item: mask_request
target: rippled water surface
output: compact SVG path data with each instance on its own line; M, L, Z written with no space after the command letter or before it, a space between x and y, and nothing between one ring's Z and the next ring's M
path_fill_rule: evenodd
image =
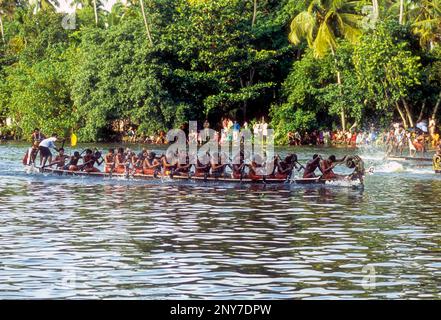
M353 150L367 159L368 165L376 168L375 174L367 177L364 190L329 186L314 187L290 186L283 187L184 183L139 182L90 178L67 178L25 174L20 163L26 145L2 144L0 150L0 298L53 298L236 299L279 299L398 298L441 299L441 210L440 206L441 178L432 174L430 168L419 169L381 161L380 152ZM303 161L318 150L306 148L280 151L295 151ZM349 150L320 149L320 153L341 155Z

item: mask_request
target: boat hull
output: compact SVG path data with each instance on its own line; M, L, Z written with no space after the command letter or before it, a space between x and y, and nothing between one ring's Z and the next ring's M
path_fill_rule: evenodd
M432 162L432 158L413 157L412 157L395 157L391 156L386 158L386 159L392 161L405 161L422 162Z
M160 180L167 177L173 181L188 181L211 182L233 183L244 184L288 184L289 182L285 179L278 179L270 178L255 180L246 178L242 179L235 179L227 177L209 177L183 176L175 175L172 177L165 175L158 174L158 176L141 174L130 174L130 175L118 173L91 172L62 170L62 169L45 168L41 170L44 173L62 176L94 177L99 178L117 178L149 181L150 180ZM302 185L323 185L328 182L332 182L334 180L327 180L316 177L318 178L302 179L295 179L291 182Z

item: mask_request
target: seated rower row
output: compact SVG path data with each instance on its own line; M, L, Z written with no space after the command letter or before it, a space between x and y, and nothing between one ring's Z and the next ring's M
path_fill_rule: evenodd
M153 152L143 149L138 155L128 149L119 148L115 154L115 149L110 149L103 159L101 152L87 149L83 157L77 150L71 157L64 154L64 149L60 148L59 153L48 166L71 171L82 171L90 173L100 171L95 165L100 166L104 161L105 165L104 173L158 175L174 175L204 177L225 177L227 168L231 168L231 177L235 179L245 179L260 180L268 178L281 180L290 178L294 170L304 170L303 178L310 179L321 177L325 179L337 179L341 177L332 171L337 165L346 161L346 156L339 160L333 155L324 160L320 155L315 154L305 167L300 164L295 154L290 154L282 160L277 154L271 161L272 172L266 173L263 169L266 165L262 156L256 155L250 160L249 155L242 152L235 155L233 161L224 153L205 154L198 158L195 165L190 164L189 157L185 155L180 157L176 154L169 154L169 159L172 155L179 160L175 163L170 163L165 155L158 156ZM321 172L318 177L315 173L317 169ZM82 165L78 164L82 158Z

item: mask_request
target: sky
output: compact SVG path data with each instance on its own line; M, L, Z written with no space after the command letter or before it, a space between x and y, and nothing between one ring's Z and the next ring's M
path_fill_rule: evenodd
M58 0L58 1L60 5L58 9L59 12L63 12L72 13L76 10L75 9L71 7L72 0ZM104 5L104 9L107 11L110 11L112 7L118 0L101 0L101 1Z

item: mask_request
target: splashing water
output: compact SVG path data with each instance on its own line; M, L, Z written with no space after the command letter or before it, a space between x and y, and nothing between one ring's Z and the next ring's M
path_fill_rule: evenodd
M403 165L397 162L393 161L392 162L388 162L375 168L375 172L387 173L398 172L405 172L406 170Z
M334 181L326 181L326 185L342 187L358 187L362 185L360 181L356 180L357 181L347 180L338 180Z

